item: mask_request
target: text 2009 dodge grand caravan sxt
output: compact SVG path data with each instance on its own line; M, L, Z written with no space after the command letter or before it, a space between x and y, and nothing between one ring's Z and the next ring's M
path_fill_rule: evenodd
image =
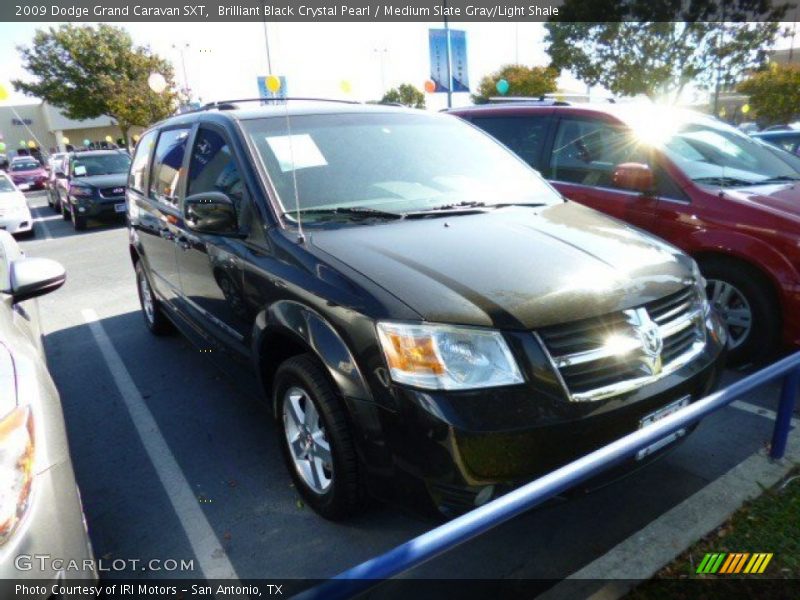
M201 344L212 344L252 364L273 407L288 467L302 495L320 514L335 519L357 511L366 495L429 501L446 515L462 511L634 430L663 412L703 396L715 385L724 360L725 334L705 299L701 278L693 261L679 251L620 222L563 199L530 168L484 133L452 116L384 107L321 103L241 109L229 104L172 118L143 134L134 155L127 191L131 250L146 325L156 334L174 324Z

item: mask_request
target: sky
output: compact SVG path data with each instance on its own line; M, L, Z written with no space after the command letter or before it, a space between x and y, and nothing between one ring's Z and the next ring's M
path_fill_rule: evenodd
M383 90L408 82L422 89L429 76L428 29L442 27L441 22L422 23L269 23L267 27L273 74L287 76L288 95L351 99L363 101L380 99ZM174 64L178 86L184 86L182 58L185 62L186 78L194 96L204 102L258 96L256 77L268 74L263 22L235 23L122 23L137 44L145 45ZM545 31L542 23L499 22L495 23L456 23L453 28L466 30L470 86L474 91L481 77L505 64L546 65L549 61L543 42ZM11 93L10 102L25 103L36 101L14 92L9 80L26 77L15 47L30 44L35 29L57 24L41 23L0 23L0 56L4 57L0 71L0 83ZM587 86L565 72L558 81L561 89L584 94ZM446 94L427 94L427 107L437 110L446 106ZM471 103L468 94L454 94L453 104L457 106ZM347 95L342 91L342 81L348 82L351 90ZM777 47L788 47L788 40L783 40Z
M267 29L274 74L287 75L288 95L376 100L382 96L382 90L407 82L422 88L429 77L428 28L443 26L440 22L428 23L269 23ZM178 86L184 86L181 52L173 46L184 49L187 79L194 96L206 101L257 96L256 76L268 74L263 22L243 23L188 23L178 27L173 23L122 23L136 43L149 46L157 53L174 64ZM502 23L458 23L453 28L467 31L468 68L471 88L475 89L481 77L505 64L546 65L549 61L543 46L544 29L541 23ZM9 80L26 77L15 47L30 43L35 30L52 24L43 23L0 23L0 56L5 57L0 70L0 84L8 89L13 103L32 102L30 98L14 92ZM559 82L570 91L585 92L585 86L566 74ZM435 109L446 107L446 94L433 94L428 97L428 107ZM469 94L455 94L454 105L470 104ZM348 81L352 91L347 95L342 90L342 81Z

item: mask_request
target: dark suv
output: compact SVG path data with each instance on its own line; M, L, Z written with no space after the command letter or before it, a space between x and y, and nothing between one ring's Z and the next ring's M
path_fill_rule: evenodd
M693 261L675 248L562 197L531 169L493 139L455 117L382 106L291 102L286 106L245 109L225 104L172 118L142 135L133 158L128 184L130 249L146 326L156 335L174 325L205 348L253 367L275 414L288 467L300 493L320 514L334 519L357 511L367 492L386 498L429 501L444 514L458 513L651 422L708 393L718 380L725 354L725 332L703 295L704 283ZM639 455L643 461L677 438L679 433Z
M85 229L90 219L114 218L118 219L126 214L125 197L125 188L131 160L127 152L120 150L75 151L68 156L65 173L56 174L56 210L60 210L64 220L71 220L76 231Z

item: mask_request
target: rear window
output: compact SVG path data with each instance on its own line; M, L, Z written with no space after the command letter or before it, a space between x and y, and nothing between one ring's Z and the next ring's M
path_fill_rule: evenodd
M507 146L529 164L535 168L540 169L539 158L545 139L548 124L546 116L524 116L518 117L504 116L502 117L476 117L472 119L472 123L485 131Z
M25 161L15 161L11 163L10 170L13 171L24 171L36 169L40 166L39 163L33 160Z
M145 177L147 171L147 167L154 140L157 132L151 131L141 137L136 147L129 174L128 187L133 190L144 193Z

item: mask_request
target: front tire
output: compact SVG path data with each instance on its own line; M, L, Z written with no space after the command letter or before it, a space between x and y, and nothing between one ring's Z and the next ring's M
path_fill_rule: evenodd
M761 362L768 359L777 350L780 336L780 309L771 292L770 284L763 275L750 266L735 260L714 257L700 262L701 271L707 281L707 294L710 302L718 312L728 331L728 363L735 366L751 362Z
M71 212L72 221L73 225L75 231L84 231L87 227L87 218L84 216L77 215L74 209Z
M326 519L338 520L363 512L365 504L364 486L361 479L360 466L353 439L342 404L320 363L311 355L305 354L290 358L280 365L275 375L273 390L273 397L278 427L281 432L281 444L285 460L298 491L309 506Z
M135 269L139 299L145 324L149 331L155 335L160 336L170 334L175 328L164 313L155 295L142 265L141 260L136 263Z

